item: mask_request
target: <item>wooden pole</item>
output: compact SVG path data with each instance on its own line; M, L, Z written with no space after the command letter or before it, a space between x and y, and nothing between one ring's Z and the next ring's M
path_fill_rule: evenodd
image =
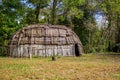
M32 42L33 34L33 30L31 28L31 39L29 51L29 58L32 59L32 52L31 54L32 50Z

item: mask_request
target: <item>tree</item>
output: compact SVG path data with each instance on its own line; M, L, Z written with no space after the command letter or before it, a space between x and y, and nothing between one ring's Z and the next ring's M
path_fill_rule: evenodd
M0 6L0 14L1 12L0 17L0 26L1 24L0 32L0 36L1 36L0 40L1 40L0 44L3 45L7 45L8 41L8 40L10 37L14 32L15 31L19 28L20 28L20 24L18 24L18 21L20 20L18 20L21 15L22 17L23 10L20 8L23 8L23 6L19 0L16 1L12 0L10 1L2 0L2 4Z
M102 2L101 0L99 6L100 8L104 13L107 18L108 22L108 26L106 30L107 31L106 35L108 39L109 43L108 41L108 49L109 51L113 51L117 52L118 51L119 53L120 49L120 44L119 46L120 42L119 36L120 37L119 35L120 31L119 19L120 13L120 8L119 4L120 6L120 1L116 0L115 1L111 0L103 0Z
M2 2L0 4L0 14L1 12L0 17L0 55L6 55L6 50L7 52L6 48L7 49L6 47L8 44L10 38L13 33L17 30L22 27L23 24L19 23L19 22L21 18L22 15L23 17L24 9L23 10L24 6L20 1L21 0L15 0L17 1L13 0L10 1L6 0L2 0Z
M57 4L57 0L53 0L53 4L52 13L51 17L52 19L51 23L54 25L56 24L56 19L57 15L56 8Z
M85 2L81 0L62 0L58 3L60 4L58 11L59 9L58 14L59 12L58 19L58 23L68 25L66 26L70 26L71 29L74 29L75 25L74 27L73 21L72 21L75 17L80 19L81 18L83 17L83 11L80 9L78 8Z
M26 2L30 5L31 3L32 7L28 9L26 17L26 22L28 19L29 21L28 20L29 23L30 24L35 23L39 23L40 19L40 14L42 14L42 9L43 9L49 5L47 4L51 1L49 0L29 0ZM43 14L42 16L44 16Z

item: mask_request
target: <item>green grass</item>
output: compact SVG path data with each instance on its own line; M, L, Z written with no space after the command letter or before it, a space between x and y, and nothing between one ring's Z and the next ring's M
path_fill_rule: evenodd
M80 57L62 57L57 59L57 61L51 61L51 59L50 57L46 58L41 58L43 57L37 58L32 58L31 60L27 58L0 58L0 80L120 80L120 56L108 55L103 55L87 54Z

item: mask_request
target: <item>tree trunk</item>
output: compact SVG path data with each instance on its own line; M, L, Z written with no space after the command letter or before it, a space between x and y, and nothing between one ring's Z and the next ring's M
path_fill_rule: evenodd
M39 5L37 5L35 13L36 15L36 23L39 23L39 19L40 9L40 0L38 4Z
M52 12L51 17L52 15L51 19L52 17L52 23L51 21L52 25L55 25L56 24L57 12L56 12L57 0L53 0L53 5ZM55 52L54 52L52 57L52 61L55 61L57 58L55 54Z
M52 12L51 17L52 15L51 19L52 17L52 22L50 22L54 25L55 25L57 20L56 21L57 15L56 8L57 4L57 0L53 0L53 5Z
M120 22L119 16L120 14L117 14L116 27L117 25L116 31L115 42L115 46L114 49L115 47L115 52L120 52L120 26L119 22Z

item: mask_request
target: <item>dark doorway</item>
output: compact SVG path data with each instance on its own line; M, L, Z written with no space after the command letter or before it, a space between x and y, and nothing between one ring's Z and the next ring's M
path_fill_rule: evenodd
M76 56L80 56L79 47L78 49L78 44L75 44L75 54Z

